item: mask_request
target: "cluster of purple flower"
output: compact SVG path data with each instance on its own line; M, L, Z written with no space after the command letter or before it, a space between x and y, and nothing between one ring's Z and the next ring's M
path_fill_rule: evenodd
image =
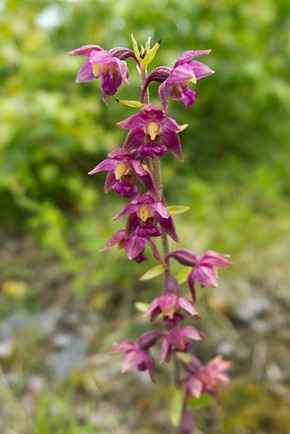
M172 99L182 101L186 109L194 104L196 93L188 85L215 72L204 64L193 59L198 56L208 54L211 50L187 51L180 55L173 68L162 66L152 70L147 76L147 65L151 62L159 47L160 42L150 49L150 37L144 48L139 49L133 37L133 50L118 47L107 51L98 46L92 45L83 46L68 54L87 57L77 76L76 82L85 82L100 78L104 102L108 103L108 97L114 95L122 83L128 83L128 70L126 59L130 57L136 61L142 80L142 87L139 104L134 105L139 108L139 112L118 123L119 127L129 130L123 145L111 151L106 159L98 164L89 174L93 174L103 171L107 172L104 188L105 192L114 191L129 202L114 219L127 216L125 228L114 233L103 250L107 250L115 245L125 249L128 258L139 263L147 259L144 253L146 245L150 247L156 260L163 266L165 276L162 295L153 300L145 313L153 321L157 316L162 316L164 326L163 330L144 332L137 341L126 340L114 346L112 352L124 352L123 372L135 369L148 371L153 382L155 382L155 361L151 351L157 342L161 342L160 362L170 361L173 353L187 353L189 357L181 359L185 374L179 381L178 385L184 392L183 408L180 417L180 433L190 433L193 429L193 420L188 408L189 396L199 397L204 393L209 393L216 397L218 387L227 384L229 379L226 372L231 363L223 360L218 356L204 366L196 357L188 353L194 341L202 340L204 336L198 329L190 325L180 325L186 314L196 318L200 317L195 307L196 296L195 283L199 282L200 286L215 287L219 286L215 266L227 266L232 265L227 256L210 250L199 256L189 249L178 249L171 252L165 246L169 243L163 242L163 254L160 253L154 239L160 237L166 241L168 236L178 243L178 237L173 219L167 208L162 188L160 169L158 163L160 158L168 152L182 161L183 157L179 134L186 126L181 126L173 119L167 116L168 104L167 100L168 94ZM176 278L172 275L169 262L170 257L190 268L187 278L191 296L191 300L180 295L179 284ZM148 87L153 80L160 83L158 91L162 108L149 104ZM141 185L143 192L138 192Z

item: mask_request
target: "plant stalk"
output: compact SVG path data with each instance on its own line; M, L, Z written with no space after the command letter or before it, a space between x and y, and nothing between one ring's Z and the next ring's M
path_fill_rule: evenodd
M154 181L162 199L163 204L166 206L166 202L163 191L163 187L161 170L159 157L155 157L151 160L152 162L152 173ZM164 258L168 255L169 251L169 245L168 236L163 230L161 235L163 252ZM142 65L141 66L140 70L141 78L141 88L143 89L147 76L147 67ZM146 92L142 96L142 98L140 98L140 102L145 104L149 104L149 90L147 86ZM170 267L169 258L164 262L166 262L165 277L170 276Z

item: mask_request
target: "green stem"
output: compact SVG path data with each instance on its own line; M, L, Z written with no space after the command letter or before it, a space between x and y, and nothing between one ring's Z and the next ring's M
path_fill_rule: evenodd
M153 176L154 180L162 198L162 203L163 201L164 206L166 206L166 201L163 192L162 176L161 173L160 161L159 157L154 157L152 161L153 169ZM168 255L169 251L169 246L168 235L163 231L162 230L161 240L162 238L162 243L164 258ZM169 259L166 260L166 264L165 275L166 277L170 275L170 266Z
M151 159L152 163L152 171L151 171L154 181L162 199L162 203L166 206L166 200L163 191L163 186L161 170L159 157L155 157ZM175 386L180 388L180 362L176 356L174 358L174 368L173 373ZM169 251L169 245L168 236L162 229L162 235L161 235L164 258L168 255ZM147 76L147 68L141 65L140 71L141 75L141 85L143 89ZM147 86L146 91L140 100L140 102L145 104L149 104L149 91ZM170 267L170 263L168 258L166 261L165 278L171 275ZM173 432L173 426L172 429Z
M166 201L163 192L163 188L162 177L161 172L160 161L159 157L155 157L151 160L152 162L152 169L153 167L152 173L155 184L159 192L162 199L164 206L166 206ZM162 232L162 243L164 258L168 255L169 251L169 247L168 236L163 230ZM142 90L147 77L147 68L141 65L140 71L141 75L141 82ZM140 102L145 104L149 104L149 90L147 86L146 91L140 100ZM170 276L170 265L169 258L166 262L165 276Z
M147 76L147 67L142 65L141 65L140 69L141 77L141 89L143 89ZM142 98L140 98L140 102L146 104L146 105L149 104L149 91L148 87L147 87L146 91Z

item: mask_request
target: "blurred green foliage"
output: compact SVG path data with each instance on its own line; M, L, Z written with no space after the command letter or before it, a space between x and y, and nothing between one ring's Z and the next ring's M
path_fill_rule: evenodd
M4 229L31 231L43 244L57 253L66 271L71 274L77 287L86 289L100 282L126 284L141 272L133 263L130 277L123 272L126 259L116 251L101 255L97 252L116 229L121 228L123 223L110 222L122 205L122 201L112 194L104 197L102 189L103 175L87 176L87 172L103 159L110 150L122 144L126 133L115 127L115 123L132 114L134 110L119 106L112 97L108 107L103 104L98 81L77 86L74 81L83 58L70 58L66 53L84 44L97 44L107 49L116 46L131 46L130 32L143 44L151 34L153 43L162 37L162 45L151 67L173 65L178 55L188 49L212 49L212 53L202 59L217 73L197 83L197 104L189 110L181 110L180 102L171 102L169 115L176 118L179 124L190 122L189 126L181 135L185 158L183 166L170 155L164 159L163 174L169 205L190 205L193 211L175 220L182 223L181 240L190 243L189 231L195 234L197 248L219 248L224 251L239 252L255 235L260 248L265 241L265 233L276 238L286 230L285 215L289 211L290 103L289 69L290 65L290 8L288 0L201 0L180 2L175 0L146 0L137 4L129 0L44 1L1 0L0 5L0 107L0 222ZM138 99L140 85L134 64L129 59L130 85L119 90L118 98ZM153 84L151 90L152 102L157 103L157 87ZM272 220L281 217L275 233ZM266 229L260 237L257 229L264 225Z
M200 59L217 72L196 85L197 99L194 107L185 111L180 102L170 102L169 116L176 118L178 124L189 123L189 127L181 133L185 162L181 163L168 154L162 161L163 180L169 205L188 205L192 210L175 218L182 246L201 252L208 248L231 254L236 267L222 271L222 283L219 293L222 301L236 292L270 290L273 298L284 301L289 285L290 189L290 103L290 4L288 0L147 0L137 3L130 0L0 0L0 232L30 233L59 258L62 269L68 274L74 287L87 296L91 309L117 321L118 338L135 337L144 326L136 316L134 301L148 302L159 281L141 282L137 278L156 263L151 259L142 265L128 262L124 254L116 249L100 254L100 250L114 231L123 227L124 220L112 221L124 203L116 194L103 194L104 173L89 177L86 173L102 160L110 150L122 145L126 132L116 127L116 123L134 113L134 109L119 106L112 97L107 107L103 104L99 81L76 85L75 78L84 59L69 57L68 52L84 44L97 44L106 49L116 46L131 46L130 33L143 45L150 34L154 43L162 38L162 44L151 66L172 65L182 52L191 49L212 49L212 53ZM220 430L198 423L206 432L241 433L289 433L289 400L270 393L266 385L250 381L235 380L223 393L223 426ZM7 413L11 426L21 426L21 433L103 433L103 420L81 424L71 409L79 408L79 385L68 379L68 385L58 384L54 391L46 387L38 393L31 419L21 413L18 401L20 391L1 384L0 396L10 409ZM25 295L21 303L1 288L1 314L6 317L12 312L42 310L44 296L54 300L55 292L41 284L44 258L37 262L39 253L32 243L29 266L39 277L39 284ZM23 336L12 361L20 373L42 371L47 351L37 332ZM11 266L9 257L0 263L1 283L14 279L16 283L33 281L26 266L16 263ZM116 96L121 99L138 99L140 89L139 78L134 64L129 58L130 86L121 87ZM151 415L169 398L149 389L145 398L143 387L133 412L143 412L142 402L152 403ZM101 321L95 348L108 347L110 322ZM230 336L231 328L219 315L216 328L221 336ZM156 83L150 87L152 102L158 104ZM88 414L94 413L95 397L90 400ZM125 412L122 406L117 424L122 424ZM200 306L208 294L200 291L199 300ZM134 308L134 316L129 325L127 320ZM108 396L118 396L114 389ZM51 283L53 290L58 280Z

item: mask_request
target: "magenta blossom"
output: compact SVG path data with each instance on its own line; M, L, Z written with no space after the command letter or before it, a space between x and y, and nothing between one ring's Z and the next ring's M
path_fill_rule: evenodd
M145 186L148 191L157 196L159 194L151 175L144 169L140 160L134 158L132 154L122 148L117 148L109 153L107 158L99 164L92 170L88 173L91 175L103 171L109 171L105 181L104 189L106 193L113 189L122 197L133 198L137 192L137 188L135 185L135 180L136 178Z
M165 67L159 67L155 69L148 75L142 91L142 96L144 95L151 81L157 81L162 83L159 88L158 92L165 112L168 110L168 104L166 100L168 93L173 100L182 100L185 107L187 108L191 106L195 103L195 92L189 89L188 83L195 83L200 79L214 73L214 71L202 63L192 59L198 56L210 53L211 50L196 50L194 51L187 51L181 54L177 60L173 68Z
M190 395L194 396L195 398L199 398L204 393L208 393L217 398L217 389L228 384L230 380L226 372L229 368L232 362L224 360L219 356L216 357L205 365L203 366L195 357L191 356L191 363L184 365L190 374L185 380L186 394L186 399L188 399Z
M155 362L154 359L148 350L142 350L138 344L130 340L127 340L113 347L112 352L125 352L122 368L122 372L126 372L135 369L137 369L141 371L148 370L152 382L155 382L154 373Z
M100 47L96 45L86 45L70 52L69 54L75 56L87 56L88 60L84 63L80 69L76 79L76 83L88 82L98 78L102 78L102 90L104 102L108 103L108 96L114 95L119 87L123 82L127 84L128 82L128 70L126 62L119 58L135 57L132 51L121 48L114 51L114 55Z
M125 206L121 212L113 218L117 219L125 215L132 215L133 219L136 215L142 223L153 223L157 222L160 226L168 235L172 237L174 241L178 242L178 238L173 220L170 214L165 207L162 202L157 201L149 194L144 194L140 193L133 199L129 205Z
M194 422L193 417L189 409L185 407L184 406L179 424L179 426L180 434L192 434L194 430Z
M186 340L189 339L196 341L203 339L204 335L199 331L195 328L191 326L186 326L182 327L175 327L168 331L164 338L163 337L161 352L161 362L165 361L169 361L172 351L179 352L186 352L190 349L192 344Z
M150 353L149 348L155 345L156 341L164 334L157 331L149 331L142 334L136 342L130 340L126 340L120 343L115 345L111 350L111 352L124 352L124 358L122 368L122 372L126 372L131 370L136 369L141 371L148 370L152 382L155 382L154 371L155 363L154 359Z
M139 113L132 116L116 124L122 128L131 129L125 141L124 148L132 152L136 153L137 156L148 157L163 156L167 151L171 153L180 160L183 160L181 144L178 134L184 128L177 124L175 120L164 115L163 111L151 104L141 108Z
M168 293L154 299L151 303L145 314L146 315L150 315L151 321L153 320L161 313L166 317L170 319L174 317L175 313L182 309L192 316L199 316L193 305L187 298L170 293Z
M155 257L159 262L163 262L162 261L155 243L151 240L149 236L141 236L134 233L128 236L127 235L125 230L120 230L113 234L108 242L102 250L105 251L117 244L119 249L125 248L126 253L129 260L133 260L138 263L140 263L148 259L144 255L145 245L148 244L152 250Z
M218 287L218 277L217 272L215 268L217 266L230 266L234 264L227 259L229 255L224 255L213 251L209 251L205 252L202 256L199 256L192 251L187 249L180 249L169 253L166 258L173 257L182 264L188 266L192 266L192 270L190 272L188 276L188 282L192 295L194 302L196 298L196 294L194 284L195 281L198 281L202 286L206 286L211 288Z

